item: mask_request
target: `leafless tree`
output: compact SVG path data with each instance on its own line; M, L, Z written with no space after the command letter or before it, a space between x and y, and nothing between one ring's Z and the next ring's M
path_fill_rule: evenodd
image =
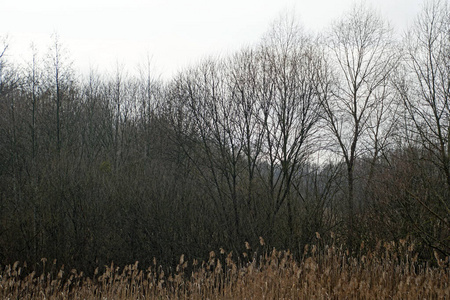
M420 143L434 154L446 177L448 187L450 190L450 160L449 156L450 96L450 19L448 5L445 1L433 1L426 5L416 21L413 28L409 31L405 39L406 45L406 65L407 71L405 80L398 86L408 112L415 127Z
M337 145L337 154L345 161L347 179L346 200L348 218L347 222L348 238L349 245L353 244L355 227L354 222L354 197L355 177L354 169L357 158L364 152L363 141L366 135L371 134L374 142L378 143L380 137L375 136L379 133L378 128L387 112L385 108L387 95L385 91L390 74L395 68L398 58L393 42L391 29L382 18L373 11L363 5L356 5L347 15L334 24L328 38L328 43L331 64L334 69L335 84L330 97L324 98L322 102L328 129L329 129Z
M265 37L261 52L263 63L262 69L265 74L265 81L262 85L270 87L260 98L262 110L261 118L264 132L264 138L263 155L269 166L266 182L271 200L271 219L268 223L273 227L275 218L282 207L286 205L287 210L289 234L291 239L295 239L294 231L297 226L294 223L294 205L293 194L297 193L296 199L301 198L301 191L294 189L294 180L299 178L303 166L313 151L317 150L315 141L319 129L318 124L321 109L317 86L319 80L317 71L320 63L319 55L316 51L311 37L306 34L293 16L286 15L277 20Z
M405 37L405 45L406 57L404 63L404 76L402 80L397 82L397 87L403 101L408 117L407 122L412 125L408 127L410 131L408 141L413 146L418 146L425 149L428 154L423 156L434 164L445 179L447 192L443 194L434 192L434 201L424 196L410 191L411 195L432 219L437 220L439 231L445 230L444 237L438 236L424 229L424 224L418 224L427 241L448 255L450 247L448 243L448 234L450 226L448 218L450 211L450 12L448 2L436 0L426 3L411 29L407 33Z
M68 95L74 80L73 74L72 63L68 56L67 50L63 45L57 33L52 34L52 43L47 58L47 67L48 77L47 81L48 89L52 97L55 104L56 146L57 153L60 153L62 145L62 121L63 107L69 100Z
M20 77L19 79L18 73L14 64L7 59L9 46L8 37L3 37L5 38L0 37L0 99L5 97L8 93L13 91L18 86Z
M261 155L264 132L259 121L261 114L261 106L259 102L262 88L260 78L261 74L258 51L248 48L239 52L227 61L227 69L225 78L230 99L230 101L237 116L235 125L236 127L235 135L242 145L242 158L243 162L239 172L240 189L243 190L242 200L246 205L246 216L243 220L250 232L254 235L258 236L256 227L259 209L257 207L259 202L255 199L256 169Z
M240 158L243 150L243 143L238 134L240 121L237 108L231 100L225 79L226 68L223 60L215 61L211 59L205 61L197 68L193 68L180 75L176 80L172 97L177 97L177 122L183 122L176 126L185 132L182 146L186 155L190 157L198 171L198 175L202 178L207 192L216 207L216 218L227 230L226 234L230 240L241 238L241 218L238 197L238 182ZM189 132L195 133L190 136ZM191 139L186 141L186 137Z
M6 69L5 65L6 63L5 54L8 48L8 45L5 38L4 38L2 47L0 47L0 94L3 94L4 92L5 78L5 73Z

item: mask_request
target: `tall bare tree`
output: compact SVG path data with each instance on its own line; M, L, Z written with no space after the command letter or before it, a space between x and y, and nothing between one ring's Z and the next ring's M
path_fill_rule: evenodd
M362 144L363 137L373 128L374 117L378 119L378 123L380 123L386 111L379 107L385 103L386 94L382 92L386 87L390 74L395 67L398 60L393 42L391 30L385 21L372 10L362 5L357 5L340 20L334 24L328 38L328 44L331 64L335 71L335 85L331 96L323 99L322 103L328 128L334 138L338 156L342 158L346 167L347 182L346 197L348 244L354 246L354 233L355 229L354 218L354 198L355 176L354 170L357 159L364 151Z
M426 241L448 255L450 253L449 234L450 224L448 218L450 214L450 9L447 1L434 0L426 3L414 24L405 37L405 47L406 55L404 67L405 71L403 80L398 82L397 87L403 100L407 113L410 126L409 142L424 149L428 154L423 156L430 160L438 169L445 181L446 193L442 194L437 191L429 191L434 197L427 197L414 193L410 195L424 209L424 213L429 214L431 220L436 220L437 228L434 233L426 229L426 223L416 224L422 233ZM435 236L437 231L447 233Z
M450 190L450 149L449 145L450 123L450 19L448 3L444 1L432 1L426 5L416 21L413 28L408 32L405 39L406 45L406 65L407 71L405 81L399 87L409 114L414 125L421 144L433 153L446 177L448 187Z
M293 194L297 193L296 200L302 197L300 190L294 190L293 185L294 180L298 178L305 163L313 151L316 150L314 141L317 136L320 111L320 98L317 93L319 58L311 38L304 32L293 15L283 15L275 22L265 38L261 51L263 64L262 69L265 74L266 81L262 85L267 90L260 99L262 110L261 118L264 135L263 155L268 163L269 168L261 173L266 173L265 180L271 200L271 204L269 226L274 227L275 218L282 207L286 207L287 211L288 239L296 245L294 231L297 226L294 222L294 203Z
M227 230L225 234L229 240L242 238L241 233L241 221L240 204L238 191L240 163L240 159L243 149L243 143L239 131L239 113L238 108L231 100L230 94L225 80L226 70L225 64L223 60L215 61L210 59L205 61L197 68L193 68L182 74L176 80L174 96L178 99L180 118L192 120L188 122L184 121L184 126L179 129L186 130L186 125L194 132L190 141L181 145L186 153L194 163L199 172L199 176L204 180L206 190L216 208L216 219L226 226Z
M67 50L63 45L57 33L52 34L52 44L49 50L47 60L48 82L48 89L52 97L55 104L56 146L57 153L61 153L62 141L62 118L63 106L65 102L69 101L67 94L74 80L73 75L72 63L69 58Z

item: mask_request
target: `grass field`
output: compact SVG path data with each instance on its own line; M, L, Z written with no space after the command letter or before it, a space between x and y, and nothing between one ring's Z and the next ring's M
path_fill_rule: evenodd
M113 264L103 267L101 273L97 269L94 275L89 277L75 270L67 270L63 267L55 270L50 262L42 261L48 265L41 274L31 273L27 274L27 266L18 262L2 267L0 281L0 299L7 299L450 299L450 274L449 261L440 259L437 254L434 262L420 263L412 245L405 243L396 244L392 242L378 245L374 251L367 251L365 255L355 258L349 256L347 252L336 246L306 247L301 259L295 260L290 252L273 250L263 255L251 254L246 262L234 258L232 254L224 251L212 252L208 261L201 262L195 261L189 262L182 256L174 272L170 274L165 273L155 260L152 266L140 266L138 262L123 268L117 267Z

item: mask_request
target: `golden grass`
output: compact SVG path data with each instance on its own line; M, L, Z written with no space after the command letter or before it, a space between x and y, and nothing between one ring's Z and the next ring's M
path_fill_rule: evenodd
M182 255L174 274L164 274L162 267L155 263L146 270L139 269L138 262L121 269L112 265L105 267L105 271L99 274L97 269L92 278L73 270L45 271L39 275L33 272L27 275L22 274L27 267L18 263L5 266L0 274L0 299L7 299L450 299L450 274L448 258L443 262L436 256L436 263L434 267L427 264L419 264L411 246L403 242L401 244L389 243L379 244L377 249L358 258L350 257L347 252L335 246L325 246L319 251L316 246L306 247L300 262L294 259L290 252L274 250L244 263L237 263L232 254L222 250L217 254L211 251L209 260L201 263L195 261L188 263ZM187 275L187 268L194 270Z

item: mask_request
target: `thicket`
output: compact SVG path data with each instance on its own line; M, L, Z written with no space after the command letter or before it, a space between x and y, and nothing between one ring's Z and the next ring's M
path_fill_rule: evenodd
M448 3L436 1L427 4L403 40L397 40L385 20L365 6L356 6L328 31L319 36L308 35L289 15L281 17L258 44L227 57L206 59L166 81L154 79L150 67L141 68L138 75L129 75L120 67L111 75L93 73L83 77L76 73L64 47L56 36L46 55L41 56L35 49L27 64L18 65L9 60L7 42L0 54L0 264L4 266L26 261L30 272L43 270L44 258L89 274L112 262L123 267L137 260L142 267L151 266L154 258L165 268L174 268L182 254L190 261L206 259L211 250L223 248L236 254L245 252L245 242L256 245L263 236L268 249L290 249L290 274L295 277L299 267L293 258L301 259L304 247L314 241L317 232L328 245L333 231L336 235L333 241L356 255L363 255L360 245L364 243L366 249L375 249L378 241L399 241L405 238L415 243L419 261L432 263L436 254L440 259L450 256L450 80L450 23Z

